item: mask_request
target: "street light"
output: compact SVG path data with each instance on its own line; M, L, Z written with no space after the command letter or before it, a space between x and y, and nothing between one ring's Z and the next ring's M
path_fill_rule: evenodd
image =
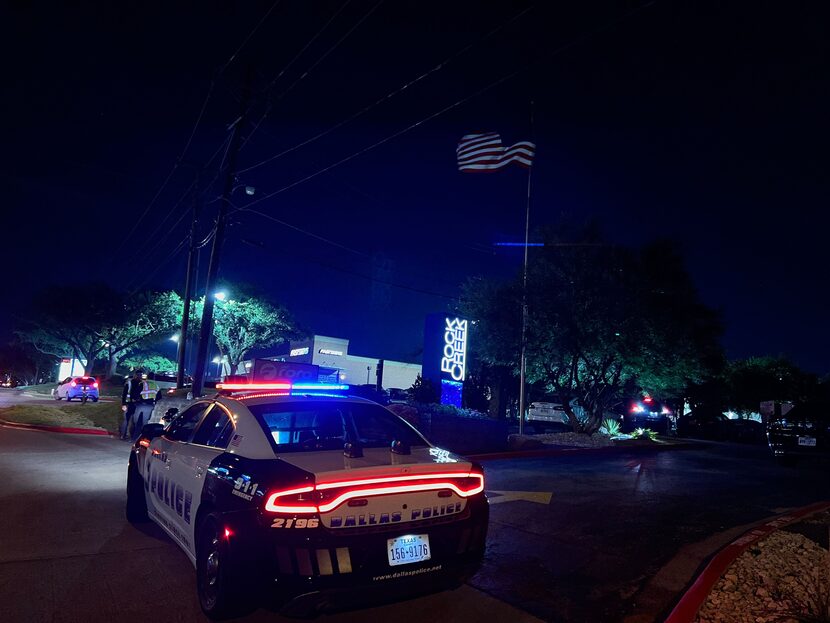
M213 358L212 362L216 364L217 364L217 375L220 379L221 377L221 368L222 360L223 359L218 356Z
M214 298L220 302L224 302L227 298L227 293L223 291L219 291L219 292L214 293Z
M178 343L180 339L180 335L178 334L174 334L174 335L169 338L169 339L175 343Z

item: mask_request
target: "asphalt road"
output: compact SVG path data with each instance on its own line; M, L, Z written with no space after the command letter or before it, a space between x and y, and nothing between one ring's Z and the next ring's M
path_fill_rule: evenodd
M705 558L753 523L793 508L830 498L828 464L801 464L796 468L781 468L769 458L766 447L731 444L709 444L700 448L641 454L594 455L489 461L484 463L488 489L553 493L549 504L521 500L498 504L498 497L491 497L491 520L485 564L471 585L547 620L580 622L661 621Z
M398 604L321 617L321 621L365 621L374 617L396 621L526 621L535 619L582 622L652 621L671 605L704 557L742 526L830 496L827 465L802 465L793 470L776 467L761 448L713 444L703 448L647 454L595 455L489 461L484 463L492 503L487 555L482 570L462 589ZM182 552L153 524L138 529L125 522L123 514L127 445L109 438L0 429L0 622L126 621L204 621L195 598L194 571ZM275 613L261 610L246 619L252 621L281 620Z
M195 596L195 576L192 566L180 549L152 523L137 528L125 522L124 511L128 445L113 438L17 430L0 427L0 620L4 623L55 623L108 621L145 623L208 621L202 614ZM370 620L406 622L415 620L460 622L486 619L488 623L536 621L534 617L471 587L466 585L454 591L433 595L396 604L320 617L321 621L336 623L364 622ZM253 622L289 620L261 609L244 620Z

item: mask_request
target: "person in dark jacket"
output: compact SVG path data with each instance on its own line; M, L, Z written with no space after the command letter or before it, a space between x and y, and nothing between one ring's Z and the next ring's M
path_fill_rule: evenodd
M124 418L120 432L120 439L125 440L130 440L129 429L130 423L137 407L142 402L142 392L144 388L144 384L142 378L142 371L137 369L133 371L133 376L125 382L122 393L122 410L124 414Z

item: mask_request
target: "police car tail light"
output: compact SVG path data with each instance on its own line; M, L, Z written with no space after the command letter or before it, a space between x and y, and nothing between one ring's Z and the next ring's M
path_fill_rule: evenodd
M99 386L98 382L94 382L92 385L94 389L95 388L97 389Z
M318 506L313 503L315 486L304 486L278 491L271 494L267 500L265 510L270 512L289 513L318 513Z
M352 500L378 496L433 491L449 491L461 497L468 497L484 492L484 474L472 471L381 477L322 483L316 485L279 491L270 495L266 503L265 509L270 512L291 513L326 513Z
M71 387L76 387L77 385L78 384L74 381L73 380L70 384Z

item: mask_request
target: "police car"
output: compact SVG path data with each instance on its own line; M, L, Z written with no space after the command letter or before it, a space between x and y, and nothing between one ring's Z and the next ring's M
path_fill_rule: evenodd
M133 522L152 519L180 546L196 568L198 597L203 611L212 618L230 617L254 608L263 594L276 601L284 614L308 614L331 607L402 596L457 586L476 569L484 552L488 520L482 467L428 443L410 424L374 402L344 394L348 386L319 384L257 383L220 383L216 397L198 400L167 424L147 424L129 456L126 517Z

